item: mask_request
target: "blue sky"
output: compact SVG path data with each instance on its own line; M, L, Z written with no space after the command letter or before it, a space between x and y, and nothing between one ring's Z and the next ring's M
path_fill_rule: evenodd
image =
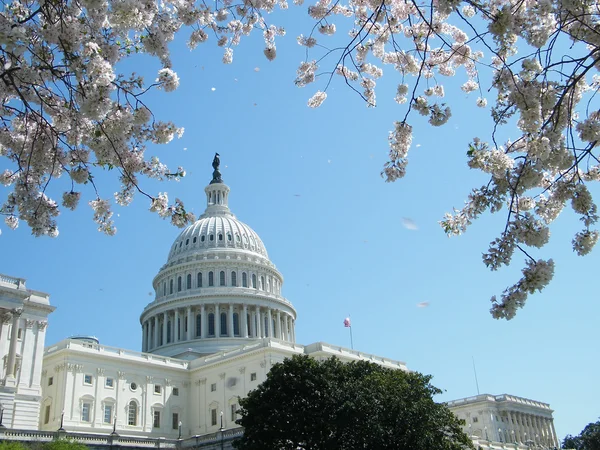
M182 164L189 175L179 183L145 183L149 193L167 191L199 215L205 208L204 188L211 178L213 153L221 153L223 179L231 187L230 208L262 237L272 260L284 276L283 294L298 310L297 341L304 344L321 341L350 347L349 333L341 321L351 315L355 349L405 361L411 369L434 375L433 383L446 391L438 400L448 400L477 394L471 358L475 358L481 393L508 393L551 403L559 436L579 433L587 423L597 420L600 391L595 375L600 369L597 347L599 306L593 275L599 266L598 251L580 259L571 250L572 235L581 228L575 216L567 210L553 226L550 244L533 256L556 259L555 281L541 294L534 294L512 322L496 321L489 316L490 298L518 279L524 257L515 254L513 267L490 273L481 262L481 254L504 227L504 214L485 215L462 237L447 239L438 223L445 212L462 205L470 189L485 184L487 178L466 168L466 146L474 136L488 137L490 128L489 111L475 108L476 93L468 96L456 88L465 80L445 80L447 98L455 113L447 125L433 130L422 117L412 117L415 134L406 178L387 185L379 175L387 154L387 133L406 110L392 101L399 78L388 68L378 87L378 108L368 109L339 79L331 85L326 102L317 111L306 108L306 101L324 82L299 90L293 83L296 67L305 54L294 37L308 29L306 20L296 20L304 12L294 8L281 18L288 29L288 36L278 39L278 58L270 63L264 58L259 35L237 47L232 65L221 64L222 51L211 42L190 53L181 42L174 46L174 68L181 77L181 87L173 93L152 93L148 101L159 118L171 119L186 129L184 137L165 146L151 146L148 151L174 167ZM140 312L153 297L151 281L166 259L171 244L180 231L149 212L146 198L139 196L129 208L115 207L117 235L109 238L97 232L85 201L76 212L63 212L59 219L60 236L56 239L34 238L25 224L12 233L2 224L0 273L27 278L28 288L49 292L56 311L51 315L47 338L48 345L74 334L92 334L104 344L138 350L141 346ZM113 172L97 173L102 197L109 199L118 188ZM152 81L160 65L141 56L131 62ZM407 217L419 226L415 231L402 226Z

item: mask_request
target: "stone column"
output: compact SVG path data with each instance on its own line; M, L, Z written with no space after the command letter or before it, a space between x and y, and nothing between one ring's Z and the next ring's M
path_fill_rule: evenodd
M256 337L258 338L262 338L263 336L262 331L263 327L262 316L259 306L256 306L256 312L255 312L257 320L256 321Z
M158 315L153 316L154 328L154 333L153 343L152 347L153 349L158 347L159 331L159 324Z
M276 324L276 337L279 339L283 339L281 331L281 314L280 310L277 310L277 312L276 317L277 315Z
M12 318L13 320L11 334L11 338L8 357L7 368L7 377L14 378L16 374L15 372L16 364L16 357L19 325L20 321L20 317L22 313L22 309L14 309L12 312Z
M241 335L244 339L249 337L248 328L248 312L247 305L243 303L243 307L242 314L243 316L241 322L242 329L239 331L241 331Z
M267 309L267 333L269 338L273 338L274 336L273 324L271 308Z
M167 325L168 317L167 312L164 312L163 315L163 334L162 332L163 338L163 346L167 345Z
M290 332L291 336L291 342L295 343L296 339L295 338L295 320L293 319L291 319L291 328Z
M219 303L215 304L215 337L219 338L221 333L220 326L220 312Z
M195 335L195 331L194 328L195 322L193 319L192 310L191 306L187 306L187 330L186 339L189 341L193 339Z
M289 335L288 322L288 315L286 314L284 314L284 328L283 326L284 332L284 338L286 341L290 341Z
M229 303L228 320L228 336L231 337L235 337L234 329L233 316L234 311L233 310L233 303ZM239 320L238 321L238 327L239 325ZM238 317L239 318L239 314Z
M207 315L204 304L202 304L200 309L201 319L201 338L206 338L208 333L208 322Z
M173 337L172 342L176 343L177 342L179 341L179 310L180 309L176 308L174 313L173 332Z
M250 337L256 338L257 337L256 328L256 311L252 311L250 312L250 316L249 333Z

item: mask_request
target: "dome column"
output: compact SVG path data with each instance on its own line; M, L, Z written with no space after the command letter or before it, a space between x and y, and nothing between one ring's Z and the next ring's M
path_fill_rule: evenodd
M249 334L249 336L255 338L257 337L256 330L256 311L251 311L250 314Z
M234 307L233 303L229 303L228 322L228 335L229 337L233 337L235 336L234 329L234 322L233 317L234 311ZM239 325L239 320L238 322L238 327Z
M240 332L242 338L248 338L248 314L247 305L243 303L243 308L241 324L242 325L241 334Z
M263 324L261 311L259 306L256 306L256 337L258 338L262 338L263 336L262 329L264 324Z
M162 339L163 337L162 344L163 346L167 345L167 325L168 317L167 312L164 312L163 315L163 328Z
M217 302L215 305L215 319L214 317L215 325L215 338L219 338L221 334L221 329L220 310L219 305Z
M175 343L179 341L179 310L177 307L174 311L174 321L172 329L173 333L173 337L172 342Z
M277 310L277 316L276 333L276 337L279 339L283 339L283 337L281 331L281 314L280 310Z
M269 338L273 338L274 336L272 313L270 308L268 308L267 311L267 327L266 331Z
M159 339L158 332L159 328L158 323L158 317L156 314L153 318L154 322L154 335L153 346L152 344L153 349L158 347L158 337Z
M187 327L186 340L190 342L193 338L194 334L192 334L192 329L193 325L192 318L192 310L191 306L188 306L187 309L186 313L187 323Z
M287 341L291 340L289 338L288 319L288 315L286 314L285 313L283 318L284 320L284 335L283 339Z
M200 311L201 317L201 338L207 338L207 334L208 322L204 303L203 305L202 303Z

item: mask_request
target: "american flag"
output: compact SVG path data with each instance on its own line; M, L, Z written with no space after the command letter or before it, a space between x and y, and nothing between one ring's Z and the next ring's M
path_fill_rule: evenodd
M349 317L348 317L346 318L345 318L343 322L345 327L351 327L351 321Z

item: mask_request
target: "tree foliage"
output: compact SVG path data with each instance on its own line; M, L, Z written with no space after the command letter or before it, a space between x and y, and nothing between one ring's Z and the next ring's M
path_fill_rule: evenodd
M319 361L305 355L293 357L273 366L264 382L246 398L240 400L240 419L236 422L244 427L244 436L233 445L240 450L291 449L332 450L373 449L440 450L463 449L472 446L470 439L463 433L459 421L445 405L434 402L432 396L442 392L430 384L431 377L414 372L388 369L369 362L344 363L335 358Z
M563 449L588 450L600 450L600 421L588 424L580 434L581 435L575 436L567 435L564 440L562 446Z
M453 105L446 101L445 77L462 76L461 93L477 93L477 106L490 109L491 136L477 136L466 150L469 167L489 175L489 182L472 190L464 206L447 215L440 223L448 235L462 234L482 213L505 211L501 232L483 256L483 263L493 271L511 263L516 251L526 257L521 278L499 297L492 296L492 317L512 319L531 293L542 290L554 276L554 260L538 258L532 254L549 243L550 225L568 204L580 218L583 226L573 235L572 248L579 256L589 253L599 239L597 207L587 186L600 178L598 143L600 139L600 76L600 8L597 0L317 0L307 8L315 26L296 39L308 55L297 69L296 85L303 87L316 82L320 89L307 101L310 108L322 105L336 76L365 100L367 107L375 106L377 81L389 68L398 88L390 94L403 107L388 136L389 156L381 175L389 182L405 176L414 125L423 115L431 126L442 126L451 118ZM178 179L185 175L184 169L170 170L155 157L145 156L147 142L166 144L184 131L171 122L157 120L144 100L149 89L176 90L180 80L172 66L168 46L180 30L188 28L190 49L210 40L223 48L223 63L231 63L237 44L256 29L264 35L264 56L271 61L277 56L276 39L286 34L282 28L267 22L267 15L277 8L288 9L288 0L216 0L210 3L192 0L3 0L0 15L0 119L0 156L9 162L0 179L10 191L0 210L8 226L14 228L24 219L35 235L58 235L57 217L62 209L76 209L86 185L91 188L90 202L99 231L115 234L111 202L128 205L136 192L148 197L151 210L181 227L193 219L179 199L171 203L166 193L148 194L141 185L142 178ZM116 65L139 52L155 57L164 65L150 83L135 73L117 74ZM110 201L95 183L94 172L110 168L119 174L121 188ZM50 197L48 187L61 180L62 202Z
M54 441L45 442L31 441L27 442L13 441L0 441L0 450L88 450L87 446L69 439L59 439Z

